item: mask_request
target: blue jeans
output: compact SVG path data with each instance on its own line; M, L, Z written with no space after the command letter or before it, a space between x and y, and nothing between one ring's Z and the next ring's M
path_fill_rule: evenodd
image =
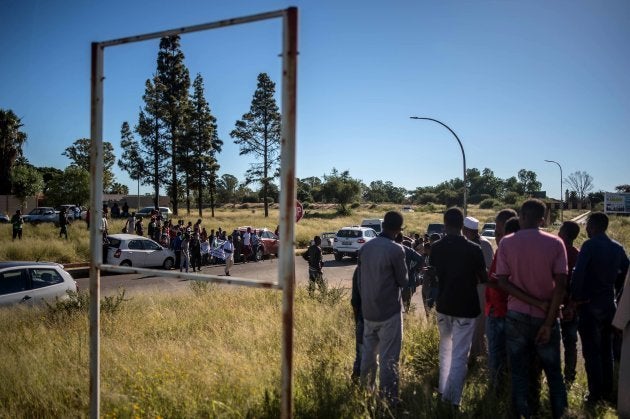
M563 321L560 323L561 327L561 333L564 350L564 372L565 382L572 383L575 379L576 374L577 352L578 316L569 321Z
M579 307L579 331L581 340L589 391L588 402L596 402L603 398L608 398L612 397L613 377L612 322L614 310L604 308L592 307L589 303Z
M560 333L558 320L552 329L550 340L545 344L535 344L535 338L545 319L534 317L514 311L508 311L505 326L512 381L512 403L517 415L521 417L529 418L531 414L528 398L528 385L530 381L530 368L537 356L546 376L549 389L549 397L554 419L562 416L567 406L567 395L561 369L560 346Z
M488 363L490 375L490 386L493 391L498 390L504 384L502 379L506 373L507 359L506 339L505 330L505 317L495 317L490 314L486 318L486 333L488 344Z

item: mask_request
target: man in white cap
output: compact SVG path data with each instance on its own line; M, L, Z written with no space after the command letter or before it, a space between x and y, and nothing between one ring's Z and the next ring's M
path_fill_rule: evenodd
M479 235L478 229L479 221L473 217L467 216L464 220L463 235L469 240L480 245L484 258L486 268L486 272L488 272L492 263L493 255L493 250L492 245L489 240ZM485 333L485 314L483 310L477 320L473 337L471 351L471 357L473 358L486 352L484 335ZM479 284L477 288L480 303L480 307L485 307L485 285Z

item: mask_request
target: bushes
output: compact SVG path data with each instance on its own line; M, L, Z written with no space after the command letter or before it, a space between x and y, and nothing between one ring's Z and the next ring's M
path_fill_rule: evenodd
M494 199L489 198L491 199L486 199L480 202L479 204L479 208L482 209L491 209L500 205L500 202Z

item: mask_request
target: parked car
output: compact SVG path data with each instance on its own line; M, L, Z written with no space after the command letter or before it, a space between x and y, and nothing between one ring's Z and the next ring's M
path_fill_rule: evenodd
M67 216L70 221L85 219L86 211L80 207L72 204L63 204L54 209L59 213L63 209L65 209Z
M69 292L77 292L77 284L70 274L64 270L62 265L56 263L38 262L0 262L0 306L18 304L33 305L40 304L44 301L53 301L57 299L69 299Z
M445 233L445 228L444 224L440 223L430 223L427 228L427 232L426 234L430 236L431 234L436 233L440 234L442 237Z
M151 212L156 208L152 206L148 207L145 207L136 212L136 216L142 217L145 218L150 217L151 213ZM170 219L173 213L172 212L170 208L166 207L159 207L159 210L164 219Z
M341 261L344 256L348 256L357 259L360 248L367 242L377 237L377 234L375 230L371 228L360 226L352 226L350 227L344 227L338 231L334 240L333 249L334 256L336 261Z
M322 239L321 248L323 253L333 253L334 243L334 241L336 234L335 232L323 232L325 233L321 233L321 241Z
M256 228L250 227L253 234L257 234L259 238L258 246L254 250L254 257L256 261L259 261L266 257L278 254L279 238L273 232L266 228ZM243 226L238 228L241 235L247 231L248 226Z
M490 223L485 223L482 228L482 231L487 230L493 230L493 232L496 228L496 223L492 222Z
M54 208L50 207L37 207L32 210L27 214L23 216L24 221L35 224L40 223L46 222L57 223L59 219L59 214Z
M495 230L493 229L484 229L481 234L481 236L482 236L489 240L495 240Z
M152 240L148 238L131 234L112 234L107 237L109 242L107 254L107 263L113 265L143 267L161 267L168 270L174 266L175 256L173 251L164 247Z
M10 217L6 214L0 213L0 223L9 223L10 221Z
M361 224L361 227L372 228L375 232L380 233L382 230L382 225L383 219L364 219Z
M414 207L409 206L405 206L402 208L402 212L415 212L413 208Z

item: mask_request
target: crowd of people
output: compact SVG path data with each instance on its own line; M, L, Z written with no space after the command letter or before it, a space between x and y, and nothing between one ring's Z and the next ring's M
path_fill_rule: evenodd
M473 357L485 353L488 365L489 392L495 396L510 392L513 415L520 417L539 415L541 378L544 371L553 418L563 417L567 408L567 388L573 384L576 376L578 333L581 340L588 390L586 406L590 408L603 401L616 406L621 417L630 417L630 378L630 337L624 335L624 358L619 376L619 396L613 394L614 364L621 356L621 341L612 326L630 330L630 293L623 294L624 280L628 274L629 259L623 247L607 236L608 216L600 212L590 213L586 225L587 239L579 250L573 245L581 227L573 221L564 221L557 236L542 230L546 208L541 200L531 199L524 202L518 214L512 209L501 210L496 216L496 253L490 243L478 234L478 220L465 216L459 208L450 208L444 214L445 232L444 236L406 238L402 236L403 216L394 210L385 214L382 233L361 248L354 276L351 302L355 315L356 354L352 377L374 392L378 376L378 392L391 406L399 404L399 362L402 343L403 313L408 310L410 297L418 286L422 286L422 297L427 314L435 308L439 337L439 380L436 392L444 403L458 409L461 402L469 363ZM564 346L564 366L561 361Z

